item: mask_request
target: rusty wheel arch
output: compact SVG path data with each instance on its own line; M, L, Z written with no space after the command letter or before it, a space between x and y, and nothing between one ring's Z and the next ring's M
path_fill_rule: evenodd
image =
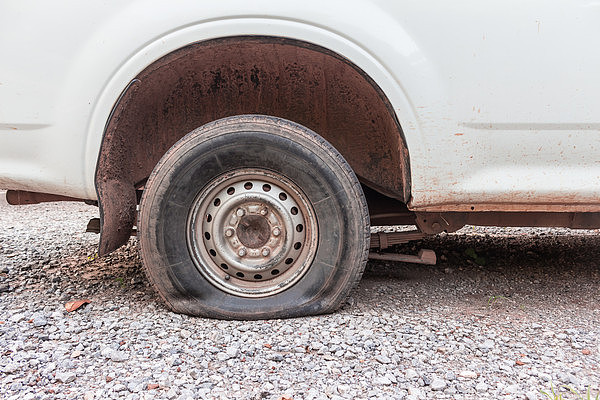
M177 141L192 130L208 122L228 116L243 114L262 114L285 118L310 128L328 140L347 160L363 184L402 202L407 202L410 194L410 177L408 151L401 127L385 94L367 74L345 58L322 47L301 41L272 37L240 36L198 42L179 49L155 61L136 76L124 90L114 107L105 128L95 176L101 219L100 255L109 253L126 242L136 221L137 189L143 183L164 153Z

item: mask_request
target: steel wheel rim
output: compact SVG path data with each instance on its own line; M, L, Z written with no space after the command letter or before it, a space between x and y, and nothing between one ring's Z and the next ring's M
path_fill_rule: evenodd
M291 288L307 272L314 258L318 242L318 229L315 213L307 197L298 186L284 176L267 170L253 168L236 170L220 176L205 186L195 199L188 218L188 247L194 263L198 270L211 284L228 293L244 297L267 297Z

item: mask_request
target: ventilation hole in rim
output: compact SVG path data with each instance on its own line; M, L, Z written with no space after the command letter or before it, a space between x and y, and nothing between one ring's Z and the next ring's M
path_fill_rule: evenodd
M244 188L247 190L248 190L252 189L253 185L251 182L247 182L244 184Z
M204 237L205 235L206 240L210 240L211 236L209 232L205 232Z
M299 250L301 248L302 244L300 242L296 242L293 247L294 247L295 250Z
M268 192L271 190L271 186L268 184L264 184L262 187L263 191Z
M254 276L254 280L255 279L259 280L262 279L262 275L258 274L255 274Z
M222 269L227 270L229 268L227 264L223 263L220 265Z
M243 278L245 275L241 272L237 272L236 275L237 276L240 278Z
M293 259L292 258L288 258L285 260L285 264L290 265L293 261Z
M233 187L229 187L227 190L227 194L229 195L233 195L235 192L235 188Z
M292 215L296 215L298 214L298 210L297 207L292 207L290 211Z
M214 249L210 249L209 252L211 255L211 256L216 257L216 255L217 255L215 250Z
M206 218L207 222L209 223L211 222L213 217L212 216L211 214L208 214Z
M296 227L296 231L298 232L302 232L303 230L303 226L302 224L298 224Z
M279 195L279 199L282 201L285 201L287 199L287 195L285 193L281 192Z
M218 207L221 203L220 199L218 198L216 198L213 203L215 207Z
M271 271L271 274L273 275L277 275L281 272L277 269L275 269Z

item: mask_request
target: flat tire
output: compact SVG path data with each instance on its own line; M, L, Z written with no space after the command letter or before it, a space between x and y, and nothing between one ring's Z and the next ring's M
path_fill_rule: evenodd
M205 125L187 134L164 155L147 181L141 201L138 226L142 259L149 280L168 306L174 311L191 315L227 319L255 319L295 317L333 312L340 307L361 277L367 260L370 235L368 210L360 184L347 162L325 139L303 126L279 118L257 115L243 115L222 119Z

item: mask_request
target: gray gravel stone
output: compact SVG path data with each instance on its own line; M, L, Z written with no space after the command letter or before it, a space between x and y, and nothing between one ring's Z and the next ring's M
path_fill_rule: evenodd
M447 371L444 376L446 380L451 381L455 380L457 379L456 374L452 371Z
M390 385L392 384L391 380L388 377L384 376L380 376L375 378L375 383L378 385Z
M488 385L484 382L478 382L475 388L477 392L483 393L481 392L487 392L488 390Z
M115 362L122 362L126 361L130 358L130 354L128 352L120 351L112 351L110 354L110 359Z
M419 378L419 374L413 369L409 368L404 371L405 375L405 378L410 381L415 380Z
M477 378L478 374L476 372L467 370L463 370L459 372L459 376L465 378L469 379L473 379Z
M75 373L71 372L60 372L56 374L56 380L62 383L63 383L67 384L72 382L75 381L76 377Z
M127 388L124 384L118 383L113 386L113 391L116 392L122 392L127 390Z
M17 323L23 320L25 320L25 314L21 313L14 313L14 314L10 316L9 320L14 323Z
M42 327L47 325L48 323L47 319L45 317L41 316L36 316L33 320L33 325L36 327Z
M391 359L388 357L384 355L377 355L375 358L377 361L383 364L387 364L391 363Z
M18 364L14 363L11 363L6 365L2 368L2 372L6 374L12 374L20 370L21 368Z
M493 340L487 339L489 340L485 340L479 347L482 351L488 351L494 348L495 344Z
M434 378L431 383L430 385L431 389L435 391L439 391L445 389L447 385L445 381L442 379L438 378Z
M540 393L539 392L531 391L527 392L526 391L526 396L527 400L539 400L540 396L539 397Z

